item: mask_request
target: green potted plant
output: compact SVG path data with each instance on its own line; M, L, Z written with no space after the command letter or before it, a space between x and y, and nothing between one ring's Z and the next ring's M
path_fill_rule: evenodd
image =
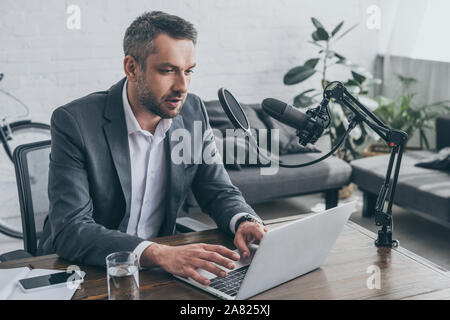
M347 68L350 72L351 77L343 82L348 90L360 100L364 105L373 110L378 107L378 103L367 96L369 87L380 84L381 80L375 78L366 70L335 51L334 46L336 42L358 26L356 24L341 33L344 21L335 26L330 33L325 28L316 18L312 17L311 20L315 28L311 36L312 40L307 41L318 48L317 56L308 60L302 65L290 69L284 76L284 84L289 85L295 85L301 83L314 75L319 74L321 90L313 88L309 88L298 94L294 99L294 106L301 108L309 107L320 102L322 98L322 92L328 83L327 72L331 67L341 66ZM361 156L362 152L368 144L378 137L362 124L353 129L349 138L339 152L338 156L346 161L350 161ZM330 137L331 144L342 136L348 127L348 120L347 122L348 111L336 103L330 102L329 106L332 118L332 123L327 133Z
M418 130L420 139L420 148L430 149L430 145L425 133L425 129L432 129L433 121L440 115L450 111L450 100L439 101L429 104L419 104L415 102L415 98L418 94L410 91L412 84L417 83L417 79L410 77L406 77L399 74L395 74L400 84L400 92L396 98L392 99L382 96L376 99L379 105L374 112L384 123L393 128L401 129L407 133L410 139Z

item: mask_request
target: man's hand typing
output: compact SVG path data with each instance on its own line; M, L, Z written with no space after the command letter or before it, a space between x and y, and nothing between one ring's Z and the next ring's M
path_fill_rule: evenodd
M206 244L200 243L173 247L154 243L146 248L143 253L140 260L141 266L159 266L169 273L191 278L204 285L209 285L210 281L206 278L202 276L196 271L198 268L203 269L220 277L226 277L226 272L212 263L220 265L228 269L234 269L235 266L232 260L239 261L240 257L237 253L223 246Z
M234 239L234 243L241 253L244 259L249 257L250 253L249 249L249 245L253 243L258 244L262 239L264 235L268 230L266 226L254 221L245 221L239 225L239 226Z

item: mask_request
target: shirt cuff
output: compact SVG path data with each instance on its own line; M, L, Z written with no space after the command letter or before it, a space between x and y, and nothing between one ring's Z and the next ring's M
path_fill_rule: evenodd
M136 254L137 258L138 264L139 269L141 270L142 268L140 265L140 259L142 254L145 249L154 243L154 242L147 241L143 241L134 249L133 253Z

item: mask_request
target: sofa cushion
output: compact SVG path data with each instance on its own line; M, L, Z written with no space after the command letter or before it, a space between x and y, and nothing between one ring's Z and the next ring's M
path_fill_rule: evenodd
M417 210L445 221L450 221L450 173L447 172L417 167L415 164L435 154L430 151L411 151L404 153L402 160L398 182L396 189L394 202L398 205ZM377 195L384 181L385 176L389 160L389 155L382 155L360 159L351 162L352 170L352 180L362 189Z
M273 175L261 175L261 168L247 168L239 172L229 172L230 178L233 184L239 188L247 202L252 203L264 202L276 199L281 197L285 197L324 191L326 190L340 188L350 182L351 172L351 168L348 163L335 157L331 157L325 160L309 166L300 168L278 168L278 172ZM299 164L311 161L323 155L316 153L290 154L280 156L280 160L289 164Z
M427 158L417 163L416 162L416 166L426 168L439 170L448 171L450 172L450 147L445 147L438 152Z
M325 160L310 166L299 168L280 168L276 174L272 175L261 175L261 168L252 167L248 167L240 171L235 171L227 170L233 184L238 187L246 201L251 204L274 200L278 198L325 191L331 189L336 189L348 184L350 180L351 172L351 168L348 163L335 157L330 157ZM281 161L291 164L298 164L311 161L323 155L315 153L307 154L298 153L280 156ZM199 207L191 193L187 200L188 207Z
M255 129L256 133L262 129L268 130L275 129L279 129L279 154L281 155L291 153L321 152L321 151L311 144L304 146L298 143L298 139L296 135L296 130L287 126L280 122L268 116L262 109L260 104L241 104L242 107L247 116L251 129ZM211 127L220 130L225 140L226 129L234 129L234 127L228 118L218 100L204 101ZM245 145L244 141L239 144ZM270 141L270 137L266 140Z

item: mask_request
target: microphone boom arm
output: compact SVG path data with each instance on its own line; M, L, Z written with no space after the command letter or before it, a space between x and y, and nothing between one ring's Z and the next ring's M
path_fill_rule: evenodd
M400 169L401 161L405 144L407 140L407 135L404 131L389 128L353 96L347 90L341 82L334 81L328 84L324 92L324 100L328 101L332 99L351 110L352 114L348 131L354 128L356 124L365 123L383 139L391 149L390 157L385 179L377 198L375 210L375 221L377 226L381 226L381 230L378 231L378 238L375 242L376 247L388 247L390 248L398 246L398 241L392 239L393 226L392 211L393 202ZM388 200L388 206L386 211L384 211L386 200ZM392 178L392 171L395 161L395 167Z

